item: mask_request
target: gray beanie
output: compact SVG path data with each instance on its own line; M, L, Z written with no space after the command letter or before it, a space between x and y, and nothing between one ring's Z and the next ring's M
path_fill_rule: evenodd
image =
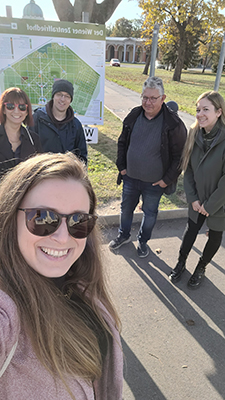
M63 92L67 92L71 97L71 102L73 99L73 91L74 91L72 83L66 80L62 79L59 79L55 81L52 88L52 98L54 97L55 93L62 91Z

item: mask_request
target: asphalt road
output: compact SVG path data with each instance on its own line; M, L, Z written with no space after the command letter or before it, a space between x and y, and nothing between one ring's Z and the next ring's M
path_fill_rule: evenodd
M186 224L186 219L176 219L169 220L158 220L149 244L151 250L149 256L141 260L136 253L138 225L134 224L132 230L132 242L123 246L113 253L108 248L109 241L117 236L117 227L105 226L103 231L104 241L102 248L103 259L115 302L117 306L122 322L122 341L125 363L123 400L221 400L225 398L225 347L224 343L225 325L225 275L224 265L225 253L225 242L224 238L221 248L207 268L206 277L201 287L195 291L188 289L187 282L193 272L206 241L206 227L203 227L189 256L187 264L187 269L184 273L182 279L177 285L173 285L168 278L169 273L176 263L183 232Z

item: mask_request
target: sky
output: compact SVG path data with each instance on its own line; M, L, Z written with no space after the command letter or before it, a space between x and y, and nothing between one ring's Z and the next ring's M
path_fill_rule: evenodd
M138 0L122 0L110 19L105 25L114 24L116 20L123 17L127 19L133 19L140 18L142 10L138 6ZM29 0L0 0L0 16L6 16L6 5L12 6L12 16L15 18L22 18L23 10L26 5L31 1ZM45 20L54 20L58 21L59 20L54 8L52 0L35 0L36 4L41 7ZM74 5L74 0L70 2ZM97 1L97 2L101 3L101 0Z

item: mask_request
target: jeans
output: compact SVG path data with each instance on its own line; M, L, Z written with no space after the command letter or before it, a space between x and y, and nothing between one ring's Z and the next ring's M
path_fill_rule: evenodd
M196 223L189 218L184 234L180 250L180 254L185 257L187 257L195 241L199 231L201 228L206 218L207 217L199 213L198 219ZM219 249L222 240L223 232L221 231L216 231L209 229L208 239L204 248L202 255L203 260L208 264Z
M140 242L147 242L151 237L152 231L157 219L158 209L159 202L164 190L159 185L155 186L152 186L152 183L146 182L128 177L127 175L123 175L123 187L121 208L120 225L119 232L125 237L129 237L133 218L133 213L138 203L141 195L142 197L142 206L143 216L140 228L137 237Z

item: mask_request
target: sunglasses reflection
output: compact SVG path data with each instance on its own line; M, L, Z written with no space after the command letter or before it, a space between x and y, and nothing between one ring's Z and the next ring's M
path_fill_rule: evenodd
M19 208L19 210L24 211L26 215L26 225L29 231L33 234L37 236L47 236L52 234L57 231L60 226L62 222L62 218L66 218L67 227L69 234L75 238L86 238L94 228L97 218L97 216L91 214L87 214L78 212L71 214L60 214L54 211L45 209L25 209Z
M21 111L26 111L28 106L27 104L23 104L11 103L8 102L4 103L4 104L7 110L11 111L15 109L16 108L17 108Z

